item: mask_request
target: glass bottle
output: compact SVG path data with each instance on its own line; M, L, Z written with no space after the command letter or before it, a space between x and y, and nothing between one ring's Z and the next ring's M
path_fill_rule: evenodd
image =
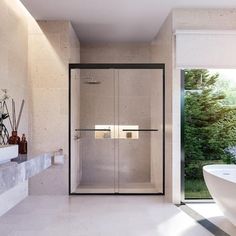
M12 131L12 135L9 137L8 142L10 144L18 144L19 146L20 142L20 138L17 134L17 131Z
M22 136L22 138L20 142L19 149L19 153L22 154L27 154L27 141L24 133Z

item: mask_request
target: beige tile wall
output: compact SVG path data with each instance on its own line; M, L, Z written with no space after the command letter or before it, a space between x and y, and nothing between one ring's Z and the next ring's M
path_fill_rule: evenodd
M28 136L28 82L27 84L28 76L28 72L27 65L28 61L27 52L28 44L27 17L27 13L19 1L15 0L9 1L5 0L1 0L0 3L0 71L0 89L8 89L8 94L15 100L17 113L19 112L19 109L22 99L25 99L26 101L22 116L21 122L19 128L19 135L22 135L22 133L26 133L27 138ZM11 133L11 129L9 123L5 122L5 123ZM12 103L8 102L9 107L11 111L11 104Z
M188 29L195 30L235 30L236 28L236 9L174 9L173 12L173 30L179 30L183 29L184 30Z
M150 44L148 43L92 43L82 43L81 46L81 62L94 63L130 63L149 63L150 61Z
M65 165L54 166L40 175L33 177L30 181L30 194L68 194L68 105L68 66L69 62L79 62L79 42L69 21L38 21L36 22L31 19L29 29L29 72L31 95L31 106L32 110L31 117L31 140L33 144L31 148L32 152L55 151L62 148L66 157Z
M166 163L165 171L166 191L167 198L171 201L172 195L172 90L173 68L173 62L172 58L173 54L173 50L172 27L172 16L170 14L162 26L158 34L155 38L152 43L151 51L152 61L153 62L165 63L166 68L165 72L166 79L165 77L166 99L165 105L166 119L166 134L165 132L166 137L165 141L166 143L165 147Z

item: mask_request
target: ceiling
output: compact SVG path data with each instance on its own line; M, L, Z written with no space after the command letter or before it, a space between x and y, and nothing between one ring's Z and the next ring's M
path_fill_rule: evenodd
M153 0L21 0L22 2L34 18L38 20L70 20L81 42L147 42L152 40L158 32L162 24L170 12L173 8L236 8L236 0Z

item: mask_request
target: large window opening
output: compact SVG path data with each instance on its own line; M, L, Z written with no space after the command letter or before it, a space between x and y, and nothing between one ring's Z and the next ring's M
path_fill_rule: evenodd
M212 69L189 69L183 71L182 86L183 91L182 122L183 126L182 133L183 137L182 142L184 153L184 180L183 182L185 199L212 199L205 184L202 169L204 165L227 163L227 164L236 163L236 70Z

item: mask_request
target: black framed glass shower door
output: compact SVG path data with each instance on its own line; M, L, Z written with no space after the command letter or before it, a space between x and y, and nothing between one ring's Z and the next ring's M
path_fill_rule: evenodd
M70 69L70 140L69 187L70 194L164 194L164 105L164 65L160 64L144 64L140 69L138 64L132 64L130 68L126 68L127 65L112 64L107 68L107 64L71 64ZM80 99L76 105L77 111L73 105L73 98ZM72 88L77 84L77 90ZM74 73L79 74L74 77ZM79 92L79 96L75 95ZM77 116L72 114L77 113Z

